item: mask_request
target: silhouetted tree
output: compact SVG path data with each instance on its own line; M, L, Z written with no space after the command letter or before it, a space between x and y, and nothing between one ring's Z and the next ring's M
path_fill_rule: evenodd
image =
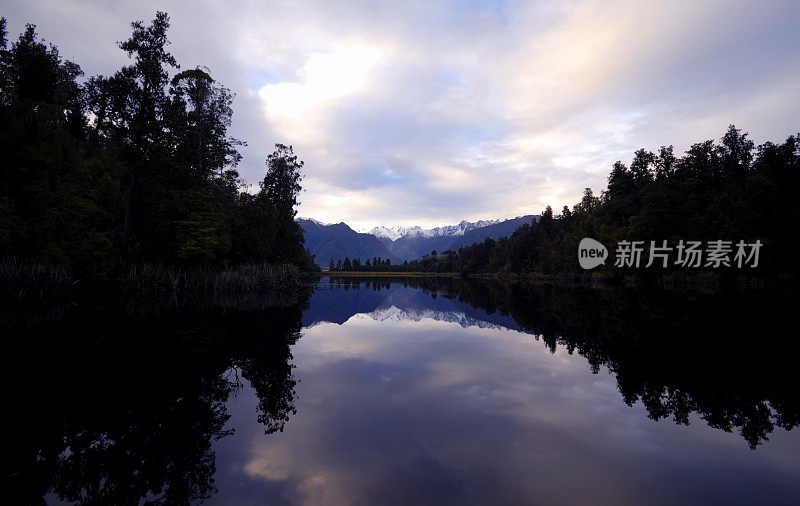
M243 190L236 167L241 158L238 149L243 143L229 135L234 94L214 80L207 68L199 67L170 75L179 63L168 51L169 16L160 11L149 25L139 20L131 24L132 35L118 45L133 61L110 76L91 76L83 86L76 79L83 74L77 64L61 60L57 48L40 40L31 24L8 49L4 19L0 28L0 146L5 158L0 171L0 242L4 255L64 265L87 277L106 279L117 269L132 262L158 262L166 264L220 266L230 262L287 262L311 269L313 261L303 246L302 228L294 221L303 165L288 146L278 144L267 160L267 173L256 195Z

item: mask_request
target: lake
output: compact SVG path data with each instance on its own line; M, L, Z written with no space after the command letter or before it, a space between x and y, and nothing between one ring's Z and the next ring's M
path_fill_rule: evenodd
M3 367L5 451L1 502L93 503L98 504L206 502L210 504L552 504L622 504L800 504L800 400L797 387L796 296L744 291L729 295L519 284L445 278L324 278L296 303L258 309L140 311L108 302L76 307L49 321L16 325L7 331Z

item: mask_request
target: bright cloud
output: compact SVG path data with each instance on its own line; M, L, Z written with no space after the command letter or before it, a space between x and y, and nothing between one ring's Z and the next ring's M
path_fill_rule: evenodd
M266 85L259 91L259 95L264 104L268 120L276 116L299 120L306 114L321 106L332 102L339 98L362 91L366 83L367 74L381 56L381 51L361 46L355 46L339 49L330 53L317 53L310 56L303 69L301 83L283 82Z

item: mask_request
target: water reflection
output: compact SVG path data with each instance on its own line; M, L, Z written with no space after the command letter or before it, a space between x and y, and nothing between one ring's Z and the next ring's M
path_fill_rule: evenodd
M2 360L4 404L12 416L4 417L4 433L9 443L4 447L1 503L32 504L55 500L85 504L181 504L206 500L216 492L214 442L232 434L236 428L225 426L229 418L226 405L247 383L257 396L256 417L266 433L280 432L294 410L294 386L290 348L299 337L302 304L255 313L234 311L224 314L170 314L152 318L130 319L127 309L73 314L69 320L33 328L16 328L6 336L9 346Z
M527 285L445 278L412 279L394 283L383 280L344 278L331 281L328 292L315 297L302 319L306 327L321 321L340 323L361 312L378 319L388 317L416 319L425 318L457 322L464 326L499 326L531 334L554 353L558 346L585 357L594 374L604 365L615 375L625 403L643 402L652 420L671 418L678 423L687 425L689 414L696 411L712 427L728 431L737 430L752 448L762 444L776 427L791 429L800 424L800 403L793 376L797 346L791 336L797 333L792 316L800 301L796 295L757 293L714 295L596 289L547 285ZM777 352L753 353L768 343L776 343Z
M757 294L718 296L509 284L441 278L389 280L345 278L324 281L297 304L251 311L133 313L125 306L80 309L63 321L11 329L2 361L3 428L8 442L3 458L0 503L62 502L97 504L216 502L237 503L615 502L799 501L800 439L792 430L800 421L800 403L794 387L793 296Z
M791 412L769 406L770 389L753 388L751 396L739 392L744 379L727 386L715 374L735 375L738 367L760 364L750 350L717 353L714 346L750 347L753 337L727 327L728 334L703 336L711 342L693 346L684 341L663 342L653 331L659 316L652 307L681 311L682 299L662 294L639 294L544 287L517 291L517 287L455 280L426 280L401 283L343 280L317 292L304 316L305 334L293 349L297 378L298 411L279 438L268 439L240 432L237 455L228 455L245 474L248 487L221 490L217 502L254 504L266 496L272 502L314 504L371 503L612 503L796 503L800 498L799 437L772 426L769 441L753 452L735 424L731 433L711 427L705 414L693 410L677 423L654 420L642 402L626 405L620 391L634 385L630 371L637 370L646 389L683 389L687 396L713 393L724 413L740 413L742 420L749 420L748 403L766 403L774 418ZM570 328L560 324L593 309L610 311L594 321L603 326L582 339L564 337ZM717 311L704 298L685 302L707 304L692 317L704 316L708 330L719 325L718 317L738 308L721 303ZM665 363L648 376L647 371L670 346L680 351L663 357ZM699 376L695 365L705 360L709 376ZM767 306L750 299L750 311L760 311ZM603 342L604 338L626 339L616 347ZM618 357L649 362L617 364ZM766 363L777 364L775 356L765 355ZM635 332L628 339L616 332ZM636 348L621 355L626 345ZM703 355L686 359L693 351Z

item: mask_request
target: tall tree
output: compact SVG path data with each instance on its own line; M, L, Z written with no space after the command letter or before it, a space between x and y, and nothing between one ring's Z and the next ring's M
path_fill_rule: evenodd
M267 172L261 184L260 194L267 200L274 210L275 216L274 224L275 230L275 240L279 243L289 246L276 252L276 260L285 261L307 257L307 253L303 248L303 235L302 228L294 219L297 212L295 207L298 203L298 197L302 188L300 184L302 177L301 170L305 162L297 160L292 147L276 143L274 152L267 157Z
M141 219L139 239L145 251L155 255L163 238L154 233L157 229L151 226L155 220L159 220L163 205L167 202L164 188L168 165L165 160L169 147L166 132L161 125L168 102L166 87L168 83L168 67L179 68L177 61L167 50L167 31L170 25L168 15L160 10L147 28L142 21L131 22L132 34L129 39L117 44L135 62L117 73L116 79L127 84L122 88L129 93L125 102L115 101L128 109L117 114L127 120L126 135L129 141L122 150L126 164L130 169L125 179L124 217L121 242L122 254L126 254L138 215Z

